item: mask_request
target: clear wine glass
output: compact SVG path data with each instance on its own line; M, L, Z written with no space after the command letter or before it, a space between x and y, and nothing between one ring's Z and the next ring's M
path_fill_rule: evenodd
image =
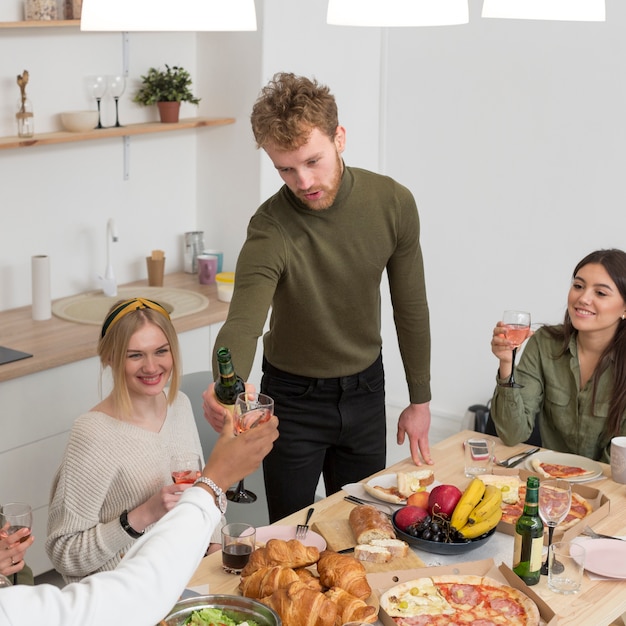
M200 475L202 470L201 460L199 455L194 453L184 454L176 454L171 457L170 466L172 480L176 484L193 484Z
M233 416L235 433L239 434L255 427L259 424L267 421L271 418L274 408L274 403L273 399L266 395L261 393L256 393L244 392L239 394L235 402ZM251 503L256 501L257 497L254 493L246 489L244 485L244 479L242 479L234 490L227 490L227 498L231 501L241 503Z
M115 104L115 110L116 118L115 127L120 127L122 126L119 121L119 112L118 107L119 103L119 99L124 93L126 85L126 78L122 75L108 76L108 86L109 94L114 98Z
M542 481L539 488L539 514L542 519L548 528L548 550L552 542L554 529L567 515L570 509L571 503L571 485L567 480L559 479ZM546 557L546 561L542 564L541 571L542 575L548 575L548 560Z
M508 381L503 383L499 385L505 387L520 388L524 386L515 382L514 373L517 350L522 343L526 340L530 333L530 328L531 320L530 313L521 311L508 310L503 312L503 328L506 338L510 340L513 344L511 371Z
M10 535L23 528L28 528L30 531L32 527L32 509L29 504L21 502L11 502L3 505L0 509L0 528L2 528L8 523L8 527L5 532ZM21 542L27 541L28 535L19 540Z
M87 86L90 96L96 100L98 112L98 123L96 127L99 129L104 128L101 122L101 101L107 90L108 86L108 82L106 76L98 75L96 76L89 76L87 79Z

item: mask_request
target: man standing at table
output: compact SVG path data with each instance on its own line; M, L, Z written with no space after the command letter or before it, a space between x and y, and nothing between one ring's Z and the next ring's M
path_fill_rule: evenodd
M311 503L322 471L327 495L386 467L386 422L381 330L381 276L387 270L397 332L411 403L399 416L397 442L402 445L407 434L414 463L431 463L428 439L430 420L430 331L416 203L410 191L390 178L343 164L346 130L339 125L336 100L325 85L288 73L280 73L263 89L250 117L257 146L265 150L285 184L256 211L249 224L246 240L237 261L235 286L228 316L214 345L230 347L236 372L246 380L251 369L258 340L271 307L270 329L264 337L262 391L275 399L275 413L280 419L279 438L263 465L270 520L275 521ZM225 416L211 385L204 393L206 418L218 432Z

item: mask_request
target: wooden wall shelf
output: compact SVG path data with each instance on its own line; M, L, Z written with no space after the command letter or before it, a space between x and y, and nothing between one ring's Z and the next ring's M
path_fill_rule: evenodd
M80 19L74 20L56 20L36 21L32 20L28 21L0 22L0 29L31 28L49 28L75 26L80 26Z
M156 122L130 124L120 127L112 127L100 129L95 129L84 132L75 132L59 131L37 134L30 138L24 138L16 136L8 137L0 137L0 150L5 149L19 148L64 143L120 137L153 133L177 131L189 129L234 124L235 118L217 118L199 117L182 119L177 123L172 124Z

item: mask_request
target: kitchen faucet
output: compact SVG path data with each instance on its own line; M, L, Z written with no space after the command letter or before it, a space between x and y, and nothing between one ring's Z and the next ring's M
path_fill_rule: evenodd
M104 277L98 276L102 284L103 293L107 296L117 296L117 286L112 264L110 250L111 242L118 242L118 236L115 222L113 218L110 218L107 223L107 232L106 236L107 252L106 267Z

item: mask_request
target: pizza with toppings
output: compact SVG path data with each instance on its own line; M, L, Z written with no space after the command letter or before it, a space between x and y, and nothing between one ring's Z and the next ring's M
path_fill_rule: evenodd
M380 606L393 620L399 626L446 626L452 624L462 624L466 626L538 626L540 618L539 611L535 603L523 593L492 578L472 575L443 575L421 578L398 585L385 592L380 599Z
M571 491L571 503L570 510L565 518L557 527L561 531L565 531L592 512L592 507L587 500L576 492ZM526 490L526 485L520 484L518 491L518 500L514 503L506 503L503 501L501 506L503 511L502 521L513 525L522 514L525 500Z
M578 467L560 464L544 462L538 459L533 459L531 465L536 472L545 478L559 478L570 479L574 478L578 479L587 476L595 475L595 471Z

